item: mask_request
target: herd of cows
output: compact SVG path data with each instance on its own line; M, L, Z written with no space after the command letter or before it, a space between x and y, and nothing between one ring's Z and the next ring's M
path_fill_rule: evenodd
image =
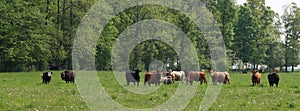
M174 71L168 70L170 71L155 70L151 70L153 71L146 72L144 79L144 85L148 84L150 87L150 84L155 84L153 85L158 86L162 83L168 85L172 84L176 81L180 81L182 82L186 81L186 84L188 84L192 85L194 81L196 82L200 81L200 85L204 83L207 84L206 76L206 72L205 70L197 71ZM226 83L230 84L230 74L227 72L218 72L211 70L209 70L212 82L215 85L219 83L228 84ZM127 71L125 74L126 80L128 86L132 81L135 85L139 86L140 80L141 79L140 74L141 70L135 70L131 71ZM279 79L280 79L278 74L279 70L278 68L275 68L273 73L268 74L268 78L269 84L271 87L275 84L277 87L279 83ZM75 72L66 70L61 73L61 79L65 81L67 83L74 83L75 81ZM261 75L258 71L254 70L252 70L252 85L254 86L260 84L261 76ZM44 72L41 77L42 79L42 83L46 84L50 83L53 72Z
M194 81L196 81L194 82L200 81L200 84L204 84L203 83L207 84L206 76L206 72L205 70L197 71L171 71L151 70L153 71L146 72L144 80L144 85L148 84L150 87L150 84L155 84L153 85L158 86L162 83L166 84L167 85L173 84L175 81L179 81L183 82L186 81L186 83L192 85ZM229 73L227 72L217 72L212 70L210 71L211 75L213 84L222 83L226 83L230 84L230 80ZM141 70L132 70L134 71L130 71L126 72L126 77L127 85L129 85L131 81L132 82L136 85L139 86L140 78L141 80L140 74Z
M169 85L174 83L174 81L179 81L184 82L185 80L186 84L188 84L192 85L194 81L200 81L200 85L204 83L207 84L206 76L206 72L205 70L197 71L168 71L155 70L147 72L146 73L144 79L144 85L148 84L150 87L150 84L155 84L153 85L158 86L162 83ZM230 84L230 74L227 72L218 72L211 70L209 70L212 82L215 85L219 83L228 84ZM129 71L125 73L126 80L128 86L132 81L135 85L139 86L140 80L141 79L140 74L141 70L132 70L134 71ZM274 73L272 73L268 74L268 78L269 84L271 87L275 85L278 86L279 82L279 74L278 76L279 69L275 68ZM252 85L254 86L260 84L261 76L261 74L256 70L252 70Z
M66 70L62 72L61 75L61 79L65 81L67 83L74 83L75 81L75 73L74 71L70 71ZM42 83L46 84L50 83L53 72L44 72L41 77L42 79Z

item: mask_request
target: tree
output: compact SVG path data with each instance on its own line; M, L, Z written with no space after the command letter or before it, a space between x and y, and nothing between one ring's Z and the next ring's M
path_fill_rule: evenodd
M300 60L299 55L300 52L299 51L300 43L299 45L300 35L300 8L298 8L296 3L292 3L292 4L286 7L284 11L284 15L282 17L282 22L283 20L286 35L285 38L285 63L286 71L287 73L287 68L288 66L292 66L292 71L294 71L294 66L298 65Z
M252 13L251 9L245 4L242 6L240 6L240 9L238 13L238 20L235 28L234 45L233 45L235 53L236 53L236 57L240 58L243 62L243 63L247 63L252 62L255 52L256 36L258 27L257 20Z

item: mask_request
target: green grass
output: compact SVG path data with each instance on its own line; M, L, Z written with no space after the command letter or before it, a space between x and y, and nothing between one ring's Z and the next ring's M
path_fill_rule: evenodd
M9 110L13 111L18 110L38 110L42 111L47 110L90 110L81 97L75 84L67 84L60 79L60 72L58 71L53 74L52 80L49 85L41 84L41 72L31 72L9 73L0 73L0 110L6 111ZM223 85L222 89L219 94L217 99L209 109L213 111L220 110L220 111L241 110L251 111L258 110L265 110L300 111L300 81L300 73L280 73L281 81L280 79L279 87L269 87L267 80L267 74L262 74L261 84L257 86L251 86L251 75L249 74L230 74L231 81L231 85ZM128 91L124 88L137 88L131 84L129 87L124 83L119 84L110 71L102 71L97 73L103 87L113 100L124 106L138 109L151 108L159 105L170 99L176 91L179 84L178 82L172 85L161 85L160 87L156 87L152 84L150 88L148 85L144 86L143 81L143 72L139 89L151 88L158 90L151 92L148 94L139 94ZM205 93L207 85L202 85L197 87L196 93L193 98L188 104L185 110L190 111L198 110L203 96ZM190 87L188 84L184 87ZM210 79L207 75L208 80Z

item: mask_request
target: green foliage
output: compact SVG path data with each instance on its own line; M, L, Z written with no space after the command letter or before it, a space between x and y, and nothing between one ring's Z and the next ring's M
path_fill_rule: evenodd
M234 43L235 43L233 47L234 47L236 54L237 57L241 59L244 63L249 62L250 62L255 58L253 58L255 54L258 54L255 51L255 46L256 36L258 28L257 19L255 19L255 17L252 13L251 9L248 6L244 5L245 6L240 6L240 8L238 14L238 22L236 27L235 28L235 36Z
M4 1L0 3L0 70L1 72L12 71L23 71L48 70L50 66L56 66L62 69L72 69L72 53L74 38L76 34L77 28L88 10L92 7L96 0L83 1L67 0L37 0L29 1L16 0L12 1ZM300 19L299 8L295 3L287 8L284 16L279 18L277 14L265 5L265 0L249 0L242 6L235 5L233 0L201 0L213 15L222 34L225 44L227 57L222 58L227 60L226 65L227 69L237 61L241 60L244 63L250 63L256 66L264 64L273 67L283 66L285 61L285 66L295 66L299 64L299 41ZM182 13L169 7L154 5L139 5L125 10L115 15L104 28L99 37L96 47L96 51L92 51L95 56L97 70L112 70L110 58L121 56L119 55L112 55L111 51L116 40L127 28L141 21L152 19L156 19L164 21L174 25L183 32L191 41L197 52L200 68L211 68L212 64L208 41L204 38L209 38L207 33L201 31L192 20ZM197 59L188 56L187 52L182 49L187 46L182 39L172 39L173 36L177 36L180 34L170 34L171 28L160 32L172 42L172 46L162 42L152 40L141 43L130 53L129 61L130 69L138 68L146 70L153 60L160 60L165 63L169 63L171 69L176 69L180 70L181 62L180 57L189 58L193 61ZM122 1L116 3L115 1L106 1L113 7L103 7L104 10L110 10L114 12L119 12L126 4ZM285 30L286 40L284 44L280 40L281 31L278 19L282 19ZM192 11L191 7L187 6L192 2L184 1L180 10ZM80 32L88 36L95 30L86 28L86 32ZM177 47L181 48L181 53L177 54L172 47ZM144 37L149 38L155 34L147 32ZM145 29L148 26L138 26L137 30ZM133 37L138 37L142 35L136 33ZM204 26L210 26L210 24L200 24ZM218 46L216 50L222 49ZM173 1L172 4L180 1ZM213 35L219 32L212 32ZM91 49L80 49L82 50L92 50ZM84 66L75 65L79 67L86 67ZM79 57L83 59L86 57Z
M299 45L300 33L300 8L296 6L298 5L294 3L291 4L291 5L285 8L284 15L282 16L282 20L284 24L285 32L285 65L288 66L294 66L298 65L300 60L299 56L300 50L299 52L300 43Z

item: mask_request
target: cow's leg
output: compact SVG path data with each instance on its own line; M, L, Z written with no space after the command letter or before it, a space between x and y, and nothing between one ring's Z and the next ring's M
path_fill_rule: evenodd
M217 84L216 81L213 81L213 85L216 85Z

